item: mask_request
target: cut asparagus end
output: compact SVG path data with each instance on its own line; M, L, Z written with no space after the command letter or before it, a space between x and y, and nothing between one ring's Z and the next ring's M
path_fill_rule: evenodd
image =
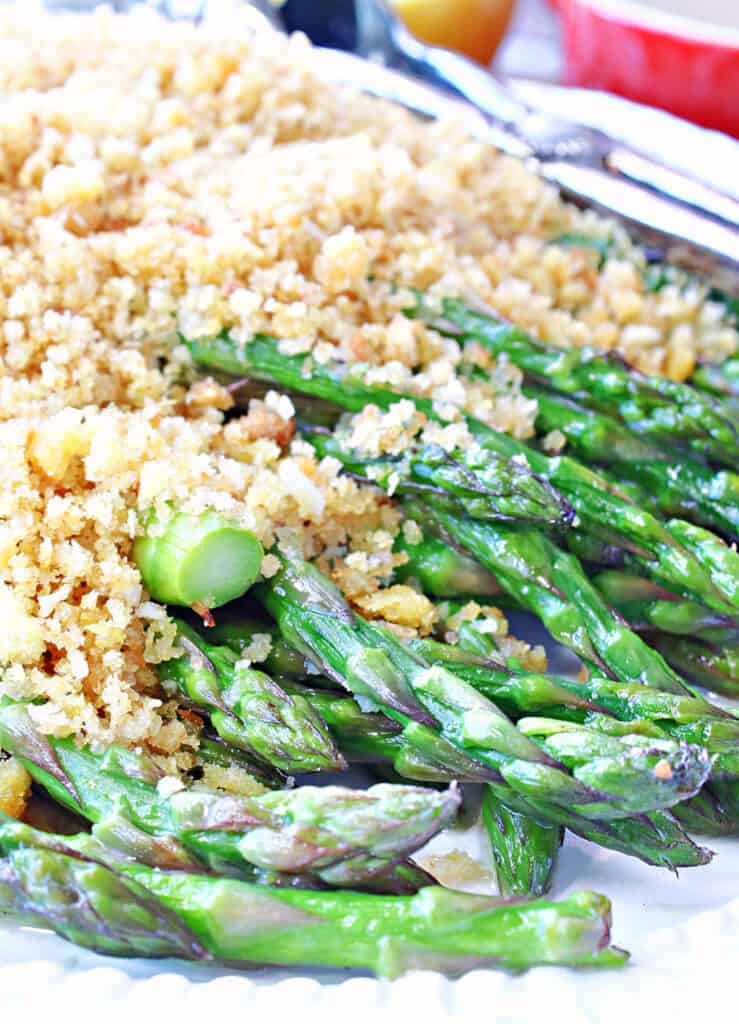
M134 558L149 592L154 600L164 603L193 607L216 608L243 595L257 579L264 553L260 542L252 532L214 511L195 516L176 512L164 524L155 514L149 517L144 528L144 534L135 541Z

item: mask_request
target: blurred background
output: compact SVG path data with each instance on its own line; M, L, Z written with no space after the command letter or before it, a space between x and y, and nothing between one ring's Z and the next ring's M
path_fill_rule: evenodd
M509 77L539 82L557 82L610 92L670 112L697 123L739 137L739 0L388 0L415 35L427 41L459 51ZM354 0L287 0L280 10L287 27L304 29L318 44L355 49L356 27ZM370 0L357 0L359 6Z
M550 0L395 0L393 5L416 35L430 42L459 50L486 65L495 59L495 66L505 74L545 81L557 81L561 75L559 23ZM355 0L288 0L281 9L282 19L289 28L299 27L319 44L354 50L356 41Z

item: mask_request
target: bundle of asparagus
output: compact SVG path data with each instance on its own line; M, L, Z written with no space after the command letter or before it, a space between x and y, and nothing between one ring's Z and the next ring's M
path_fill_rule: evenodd
M367 452L357 447L348 415L408 402L422 424L446 424L429 398L372 383L366 366L287 355L275 339L261 336L240 344L227 336L185 341L196 365L219 374L278 386L301 396L301 438L367 486L385 490L414 528L398 534L396 582L408 583L435 601L436 635L402 635L355 612L335 585L285 537L270 552L279 570L262 579L263 548L253 533L216 512L143 518L133 554L152 599L195 611L204 625L176 617L178 656L157 666L163 689L203 730L190 774L167 777L149 756L115 747L100 751L38 732L28 702L0 703L0 744L54 800L87 822L89 831L63 837L0 818L0 908L109 954L362 967L390 977L415 966L458 972L484 963L517 969L540 963L618 965L626 955L609 945L610 909L606 899L587 892L545 903L565 832L670 870L704 864L713 856L689 835L739 833L739 719L695 685L726 694L739 693L739 557L731 544L739 526L739 450L735 417L717 395L731 395L732 370L705 368L690 386L643 376L602 352L548 347L490 313L451 299L436 303L421 296L409 313L459 342L470 377L487 374L463 352L472 343L519 366L538 409L537 438L527 445L459 411L466 439L446 444L419 434L397 451ZM453 824L461 804L460 785L482 792L480 819L501 897L474 896L443 889L412 859L428 840ZM578 679L527 670L461 609L471 600L527 611L583 662ZM355 763L394 780L365 790L293 784L293 774L342 771ZM213 766L251 780L249 795L227 793L209 783ZM568 453L547 454L554 435Z

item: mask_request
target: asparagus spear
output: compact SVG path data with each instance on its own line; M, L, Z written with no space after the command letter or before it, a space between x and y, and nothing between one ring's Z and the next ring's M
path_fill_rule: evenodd
M85 856L67 842L68 837L47 834L20 823L6 819L0 826L0 909L33 926L50 927L58 934L76 944L105 954L118 956L173 957L189 960L207 960L211 958L200 940L186 922L138 882L104 865L93 855Z
M734 609L739 608L739 553L734 546L729 545L708 531L698 526L680 520L673 519L666 524L670 532L684 548L700 559L728 599Z
M641 682L667 692L688 693L686 686L658 655L645 644L605 602L585 574L575 557L558 549L548 538L530 529L512 529L501 524L481 523L459 518L416 501L406 504L407 513L414 519L432 527L463 547L494 575L500 584L514 600L538 616L555 639L571 649L585 662L602 674L611 674L617 678Z
M716 471L688 457L677 456L648 443L613 418L541 389L527 388L526 394L537 401L537 431L544 433L557 430L566 438L568 449L586 461L608 466L619 479L642 488L660 513L684 518L719 531L729 536L736 536L739 531L739 475L728 470Z
M517 716L554 708L567 709L564 713L574 721L583 721L588 713L608 713L627 721L636 717L682 722L720 723L729 735L739 740L739 729L733 716L694 695L674 694L636 683L611 679L591 674L586 679L531 672L507 666L479 651L463 647L460 642L449 645L426 636L408 640L410 647L429 662L446 665L462 678L496 702L504 704Z
M648 573L685 595L702 601L719 612L731 614L731 596L724 594L718 585L724 577L714 578L705 570L694 550L688 551L680 542L675 532L669 530L652 516L612 492L613 488L603 477L566 457L551 459L511 437L495 431L470 417L465 419L474 437L486 448L502 456L523 456L534 473L549 480L575 509L583 527L610 543L616 542L632 551ZM385 410L402 398L410 399L430 419L439 419L429 399L401 394L367 382L368 367L364 364L316 363L309 357L283 355L277 341L261 335L244 344L238 344L223 334L217 337L184 342L198 365L237 376L252 377L332 401L346 410L357 412L372 402Z
M503 896L541 896L549 889L556 860L563 837L563 830L559 826L539 822L534 818L511 810L497 798L489 787L485 787L483 795L482 818L490 843L499 889Z
M423 753L418 749L413 737L415 730L413 722L404 727L382 713L362 710L358 702L346 693L323 689L313 690L294 682L285 682L285 688L292 694L298 694L312 706L324 719L343 754L353 763L389 764L397 776L416 781L435 782L447 782L453 779L465 782L480 782L490 777L490 770L482 766L478 767L439 736L436 746L426 736Z
M722 647L712 643L707 643L686 637L678 637L656 633L647 635L650 641L674 667L712 691L729 696L739 696L739 651L735 639L730 646Z
M699 366L691 377L691 384L700 389L719 396L734 398L739 397L739 355L734 355L718 365L710 363Z
M143 756L112 746L103 755L75 745L74 740L45 737L35 729L24 704L0 705L0 746L16 755L31 775L56 800L96 824L117 815L147 834L176 840L178 848L193 854L205 865L220 871L255 878L280 876L303 883L360 886L366 880L381 874L419 847L454 818L460 797L454 788L441 793L409 786L377 786L363 792L334 786L272 791L253 798L237 797L197 788L178 790L166 797L157 786L156 774Z
M710 643L726 646L736 643L739 632L738 619L720 615L695 602L683 599L651 581L621 570L604 570L591 580L607 603L620 613L636 632L653 631L698 636ZM400 533L394 550L405 552L408 560L395 571L395 578L400 581L415 580L425 593L441 598L471 598L482 602L494 597L496 604L519 609L521 604L501 589L494 576L473 559L427 532L418 543L410 543ZM474 652L496 658L492 648L484 652L477 646ZM463 627L460 633L460 645L464 646L461 636L470 634L470 628Z
M175 512L164 522L156 513L150 513L144 523L144 531L134 544L134 558L147 588L154 599L165 603L213 609L244 594L258 576L264 552L260 543L253 533L214 511L198 515Z
M699 835L714 836L739 834L739 780L715 780L708 784L694 797L675 808L675 816L684 827Z
M474 560L430 534L424 534L417 544L409 541L400 532L393 549L407 555L407 561L395 571L396 579L403 581L414 579L419 583L424 593L438 598L468 597L485 598L490 596L501 597L502 590L495 577Z
M244 665L230 648L207 643L197 632L182 621L177 621L178 642L186 654L158 665L160 679L175 686L197 706L207 708L213 728L228 743L256 755L267 763L287 773L339 770L346 767L322 720L302 698L290 696L267 675Z
M455 644L444 644L428 637L409 640L411 649L431 664L443 664L516 719L522 715L540 714L585 724L595 716L606 714L622 722L654 722L654 736L702 745L715 757L714 770L727 770L739 753L739 722L730 714L698 697L661 692L637 683L610 680L592 674L586 681L522 671L517 664L504 665L499 662L498 653L489 635L476 632L474 623L464 623L458 628ZM435 780L449 778L450 765L439 765L429 758L410 757L413 748L402 735L401 726L382 715L363 711L348 697L324 691L314 691L286 680L281 684L290 693L304 697L328 725L343 752L353 759L384 760L394 762L397 773L416 780ZM307 659L285 644L284 657L295 679L316 680L315 669ZM265 632L265 625L233 622L228 628L232 642L238 647L250 644L255 631ZM478 777L459 763L459 777L471 781ZM452 750L444 746L444 757L448 759Z
M427 639L410 641L413 648L432 662L447 664L455 673L505 709L516 718L530 714L544 714L548 717L626 734L633 732L704 746L714 757L713 774L735 774L739 768L739 721L732 715L697 698L664 693L639 685L591 676L582 682L563 677L516 672L452 645L446 645ZM616 723L625 723L621 730Z
M337 590L315 567L302 561L297 554L280 552L281 570L258 587L255 594L275 618L285 639L308 655L328 674L405 726L411 720L436 732L461 752L493 770L495 779L522 793L542 797L590 817L607 819L658 809L685 798L703 784L710 770L710 758L702 748L690 748L664 740L642 745L638 752L627 742L618 754L610 747L607 755L564 773L558 761L542 754L541 746L521 742L522 735L496 706L484 698L471 686L439 665L432 667L401 644L390 631L363 621L352 613ZM372 646L356 657L356 646L359 639ZM609 780L607 789L601 791L596 779L601 775ZM663 761L670 765L670 776L655 767ZM581 774L589 779L585 788L580 785ZM418 748L426 752L423 735ZM396 694L402 693L402 709Z
M663 632L696 636L730 636L732 630L739 629L737 619L717 614L699 603L683 599L649 580L618 570L605 570L594 577L592 581L608 603L615 608L637 629L655 629Z
M547 481L533 474L523 459L509 459L474 444L465 450L457 449L450 453L437 445L420 443L411 445L399 457L368 458L349 446L347 426L340 424L334 432L301 422L301 435L312 444L319 456L336 458L353 475L368 480L392 494L421 494L454 512L482 520L519 521L548 526L568 527L575 512Z
M646 377L617 357L589 348L561 348L541 343L493 313L477 312L456 299L442 299L438 313L432 309L420 297L417 305L406 313L422 318L433 327L464 340L473 339L497 356L503 355L534 379L546 381L548 387L579 399L597 409L616 414L637 433L674 444L677 439L696 452L731 466L737 465L737 432L733 424L718 412L714 402L698 389L658 376Z
M369 969L389 978L422 967L456 973L487 964L517 970L543 963L616 967L625 961L626 953L610 945L610 905L605 898L589 892L576 893L561 902L537 901L519 904L429 887L410 897L388 897L346 892L311 892L255 886L241 881L158 871L132 864L115 871L66 844L63 837L50 836L15 822L0 826L0 908L34 924L42 924L81 946L112 955L161 957L251 963L298 964Z

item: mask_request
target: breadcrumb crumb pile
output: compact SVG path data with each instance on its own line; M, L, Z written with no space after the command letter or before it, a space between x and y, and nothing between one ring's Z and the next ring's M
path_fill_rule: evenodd
M168 23L142 8L129 15L43 15L30 3L0 8L0 617L0 691L15 698L42 698L31 711L43 731L102 744L117 742L173 755L187 739L187 730L159 690L155 665L177 653L173 623L145 590L130 553L146 510L216 508L254 530L267 549L288 530L363 612L409 631L432 629L436 611L423 595L391 583L400 515L390 499L357 484L295 436L293 403L274 392L237 409L231 392L213 380L198 380L179 339L229 331L240 341L266 331L290 351L369 364L372 379L427 395L452 424L462 410L519 437L531 436L537 406L522 395L517 369L460 346L403 315L416 288L434 295L473 295L532 332L560 344L617 349L643 369L685 378L699 358L721 358L736 349L737 335L697 285L646 292L638 253L624 241L600 269L591 252L552 243L567 231L603 236L614 229L572 209L522 165L467 137L459 124L421 124L402 111L325 83L308 42L238 25ZM471 384L461 371L463 357L486 365L492 382ZM274 573L276 560L267 553L262 573Z

